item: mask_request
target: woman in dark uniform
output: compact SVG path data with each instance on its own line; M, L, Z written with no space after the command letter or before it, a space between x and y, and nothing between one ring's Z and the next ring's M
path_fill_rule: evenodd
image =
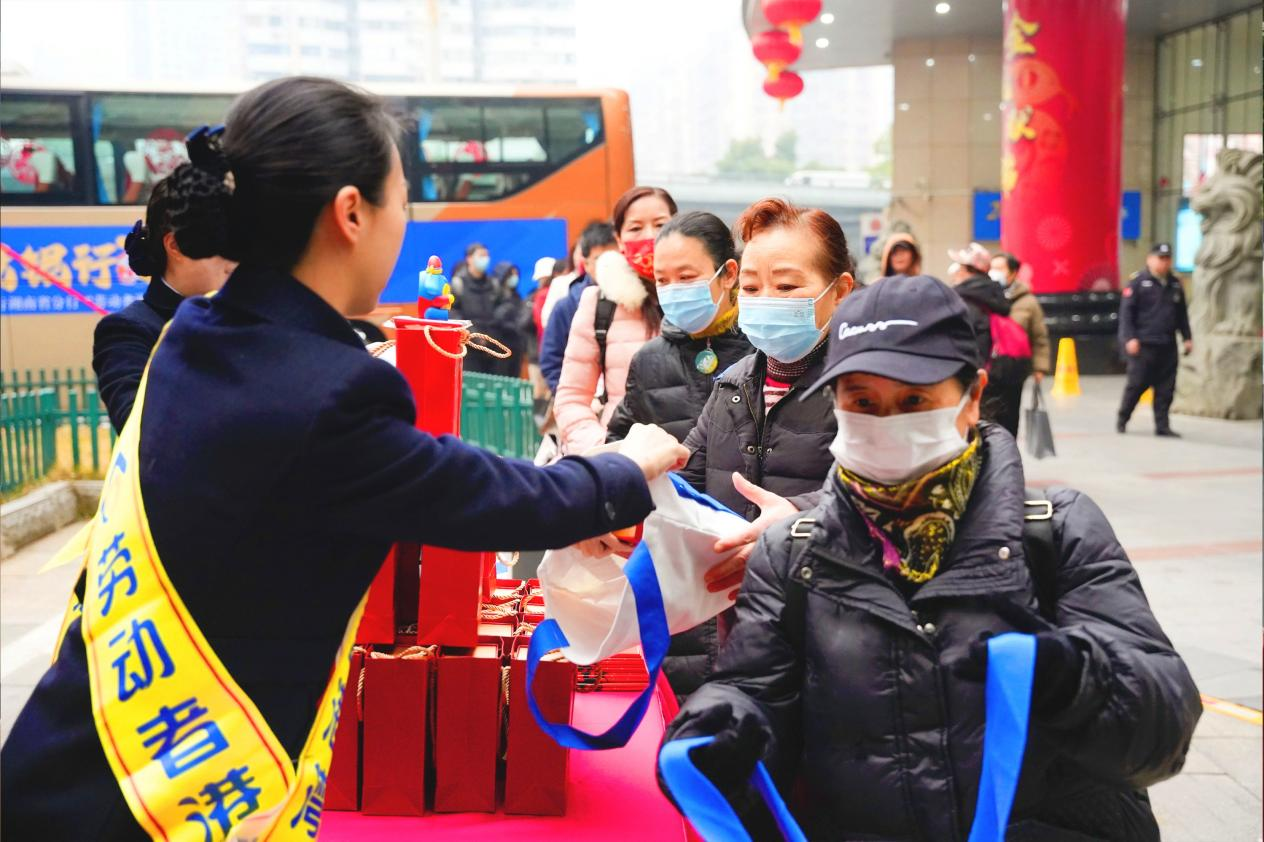
M132 272L150 280L143 299L101 319L94 332L93 365L98 381L98 388L115 430L120 431L130 414L145 366L162 330L184 298L202 295L221 288L237 264L219 255L225 246L219 233L223 226L198 224L200 220L221 215L222 196L197 189L199 181L191 164L185 163L155 185L149 197L144 224L138 220L124 242ZM190 151L196 157L203 153L203 147L195 142ZM173 229L173 220L181 221L179 237Z
M268 82L237 99L214 159L193 167L202 188L224 198L227 254L241 263L217 296L190 300L180 308L153 357L113 465L133 434L138 490L121 492L144 506L152 547L189 617L290 759L302 753L349 620L393 542L407 541L466 550L557 548L642 521L652 508L646 480L678 466L688 455L670 435L655 427L636 427L616 453L565 459L548 469L499 458L450 437L434 438L415 429L413 397L400 373L367 353L345 317L374 307L400 251L407 217L407 188L396 143L396 125L379 100L332 80L301 77ZM109 538L89 545L84 619L71 622L56 660L19 716L0 759L3 839L143 839L134 789L145 782L116 773L116 753L143 738L155 761L142 770L159 777L188 762L189 707L161 709L171 727L164 746L145 727L101 737L93 717L113 702L94 684L102 639L80 629L101 603ZM207 835L250 812L257 787L236 768L229 777L174 795L166 815L207 821ZM117 661L119 697L143 701L151 686L176 698L178 677L140 627L126 643L139 654ZM118 604L128 606L125 580L111 592ZM107 689L112 696L116 672L105 662ZM117 518L110 489L101 512ZM232 789L237 801L212 805Z

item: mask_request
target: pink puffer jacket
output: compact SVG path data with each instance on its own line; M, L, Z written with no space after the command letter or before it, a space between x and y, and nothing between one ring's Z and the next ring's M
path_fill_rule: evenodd
M647 290L619 252L608 252L600 256L593 270L597 285L584 290L572 324L555 399L554 410L564 454L578 454L604 443L606 438L606 426L625 392L627 375L632 357L655 333L650 332L641 315L641 305L647 294ZM608 400L599 415L593 402L600 391L599 348L595 337L594 324L599 289L607 298L618 303L607 337L605 383Z

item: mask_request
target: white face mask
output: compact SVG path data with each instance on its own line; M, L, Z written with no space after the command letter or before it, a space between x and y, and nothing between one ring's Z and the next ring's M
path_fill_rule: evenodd
M925 474L947 463L964 451L969 443L958 430L956 421L971 397L968 390L956 406L934 410L898 414L883 417L834 409L839 431L829 449L836 461L846 470L885 485L897 484Z
M1008 283L1008 278L1006 274L1003 270L991 270L989 273L989 277L996 282L1003 285Z

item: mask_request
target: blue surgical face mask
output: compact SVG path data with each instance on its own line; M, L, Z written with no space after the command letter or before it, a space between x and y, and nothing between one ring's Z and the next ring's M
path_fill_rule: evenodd
M724 268L722 265L711 278L662 286L657 289L658 300L666 319L679 328L690 334L695 334L705 329L714 319L719 307L719 302L712 299L711 284Z
M833 291L832 285L815 298L786 298L739 296L739 325L753 346L771 358L783 363L796 362L808 354L817 344L825 328L817 328L815 304L823 297Z
M481 272L486 271L490 262L490 255L476 255L470 258L470 265L474 268Z

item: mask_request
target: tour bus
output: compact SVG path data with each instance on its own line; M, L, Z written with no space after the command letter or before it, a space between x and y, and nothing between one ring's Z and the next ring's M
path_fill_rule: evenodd
M66 89L5 79L0 106L0 369L84 366L90 359L92 329L102 311L115 312L143 294L145 280L130 273L122 246L125 233L142 214L152 186L186 159L184 137L197 126L221 124L237 90ZM527 285L537 257L563 257L583 226L592 220L608 218L615 199L634 183L629 98L622 91L373 86L390 104L403 124L402 156L410 187L410 221L401 255L378 309L364 318L377 323L396 313L415 313L418 274L432 253L440 256L449 274L472 241L488 246L493 263L514 262ZM46 276L80 294L67 293Z

